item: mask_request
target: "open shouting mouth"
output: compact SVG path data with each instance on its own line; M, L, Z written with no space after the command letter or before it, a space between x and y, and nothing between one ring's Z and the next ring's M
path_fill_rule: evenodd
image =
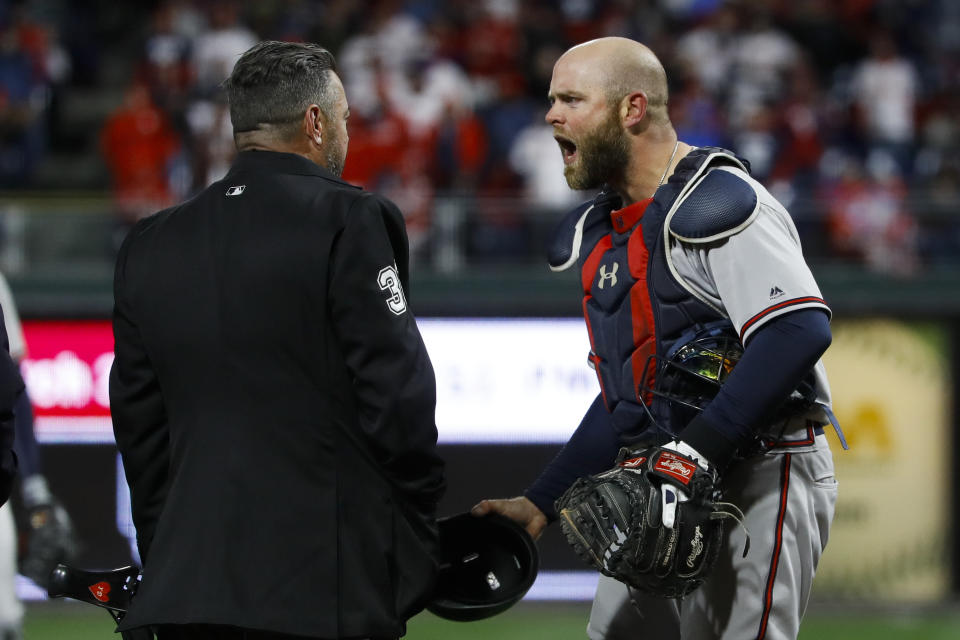
M563 136L554 134L554 138L557 142L560 148L565 166L569 165L575 161L577 156L577 145L569 139Z

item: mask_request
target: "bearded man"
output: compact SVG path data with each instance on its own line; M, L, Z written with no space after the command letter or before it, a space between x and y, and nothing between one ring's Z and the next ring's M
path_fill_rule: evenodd
M590 341L588 358L598 377L600 392L564 448L521 497L480 501L473 514L501 513L522 524L535 538L556 518L555 501L578 479L613 467L621 448L661 447L711 474L727 499L745 512L744 528L729 528L713 571L702 586L681 601L643 593L602 574L586 631L593 640L796 638L818 562L826 543L837 497L832 458L823 427L833 421L827 380L820 357L831 343L830 312L803 257L797 232L787 211L750 175L748 162L720 148L695 148L679 140L669 118L667 80L663 65L645 45L623 38L604 38L579 45L564 53L553 68L547 117L563 156L566 180L573 189L602 189L597 197L572 211L561 223L548 257L554 271L576 267L581 275L584 312ZM719 335L736 342L743 353L725 380L697 403L679 402L661 386L682 348ZM668 484L662 485L654 514L665 530L671 530L687 494ZM744 558L745 529L755 533L751 550Z

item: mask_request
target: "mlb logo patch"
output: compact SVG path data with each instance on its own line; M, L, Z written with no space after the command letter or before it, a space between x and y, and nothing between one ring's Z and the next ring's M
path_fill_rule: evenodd
M245 189L245 185L238 185L229 187L226 191L226 196L238 196L242 194Z
M665 451L660 454L653 467L653 470L673 478L685 485L689 483L696 469L696 463L692 462L668 452Z

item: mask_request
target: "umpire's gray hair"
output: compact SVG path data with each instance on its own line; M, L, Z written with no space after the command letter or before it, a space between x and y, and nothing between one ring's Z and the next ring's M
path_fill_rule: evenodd
M238 60L231 74L223 83L229 102L234 134L262 129L272 129L278 133L292 134L310 104L317 104L325 116L329 117L337 95L331 89L330 76L337 71L335 58L327 49L314 44L271 41L263 41L250 48Z

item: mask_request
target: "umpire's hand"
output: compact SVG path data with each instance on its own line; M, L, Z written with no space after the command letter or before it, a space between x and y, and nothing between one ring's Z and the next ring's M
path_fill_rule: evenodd
M537 506L526 497L521 496L507 499L482 500L470 510L472 514L479 517L494 513L498 513L511 519L524 527L535 541L539 538L548 523L547 518Z

